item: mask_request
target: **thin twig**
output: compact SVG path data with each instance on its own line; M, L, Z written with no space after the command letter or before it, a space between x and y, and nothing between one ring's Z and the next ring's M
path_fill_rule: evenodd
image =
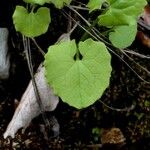
M62 11L63 15L68 18L69 17L81 28L86 32L92 37L97 40L98 40L92 33L85 28L77 21L71 16L69 16L63 9Z
M129 107L121 108L117 108L110 106L109 106L105 103L103 101L99 100L105 107L114 111L121 112L128 112L134 109L135 107L135 105L133 104Z
M42 116L44 122L47 128L50 129L50 124L48 120L44 111L44 109L40 96L37 86L34 76L33 69L31 54L30 42L29 38L27 38L23 36L23 42L24 48L26 52L26 56L29 70L30 72L32 82L35 94L35 96L37 100L37 102L39 106Z
M122 53L130 60L137 66L143 70L149 75L150 75L150 71L149 71L144 67L139 64L133 60L133 58L128 55L123 51L125 50L121 50ZM148 83L150 83L149 81Z
M78 4L86 7L86 4L85 4L81 2L79 2L75 0L72 0Z
M98 148L102 148L103 145L101 144L90 144L92 145L87 145L84 147L89 148L93 148L91 149Z
M124 49L124 52L131 54L144 59L150 59L150 56L147 56L139 53L132 50L128 50Z
M38 44L34 38L31 38L31 39L35 45L38 49L40 53L41 53L44 57L45 53L42 49Z
M94 36L97 36L100 40L101 41L108 45L113 46L113 45L105 40L104 41L104 37L106 40L106 37L104 36L94 27L93 26L90 22L89 24L89 21L84 18L80 13L77 12L79 11L77 11L73 8L70 6L67 7L69 8L75 13L87 24L90 29L91 27L91 31L96 35ZM102 35L103 37L102 39L99 35ZM97 31L98 33L99 34L96 33Z
M89 9L87 8L78 6L70 5L72 8L83 10L89 11Z

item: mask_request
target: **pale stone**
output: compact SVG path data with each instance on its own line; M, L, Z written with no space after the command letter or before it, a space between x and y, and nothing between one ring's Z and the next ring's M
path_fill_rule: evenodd
M9 33L7 28L0 28L0 79L5 79L9 77L9 71L10 65L8 51L8 35Z
M5 133L4 134L4 138L10 137L14 138L15 134L19 129L23 127L24 129L30 124L31 120L37 116L41 113L41 111L38 104L36 100L34 89L31 80L25 92L24 93L18 106L11 121L8 126ZM38 69L37 73L35 74L35 78L39 92L41 100L43 105L44 111L53 111L56 107L59 101L59 100L58 96L54 95L54 94L52 90L48 85L45 78L44 72L45 68L42 66L41 65ZM55 130L59 130L59 124L57 127L57 124L55 128L54 126L54 132L60 132Z

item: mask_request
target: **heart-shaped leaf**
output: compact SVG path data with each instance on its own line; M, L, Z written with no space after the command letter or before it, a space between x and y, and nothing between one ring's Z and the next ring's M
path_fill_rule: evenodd
M51 1L49 0L22 0L27 3L31 3L32 5L32 3L35 4L44 5L42 4L49 3Z
M87 7L90 9L90 13L91 12L97 9L101 9L101 7L104 1L105 2L107 0L89 0L88 5L87 3Z
M48 82L53 89L56 94L61 97L62 100L70 105L80 109L88 106L92 104L101 97L103 93L108 86L112 68L111 67L111 57L107 50L105 45L101 42L96 42L91 39L87 40L78 44L80 45L76 46L75 40L71 41L62 42L56 45L50 46L46 55L44 64L46 69L46 77ZM79 59L79 51L82 56L82 59ZM77 57L78 59L74 59Z
M114 29L114 32L110 32L109 35L109 39L114 46L118 48L125 48L131 45L134 40L136 36L137 30L137 25L136 23L133 25L116 26Z
M138 16L143 11L144 7L146 4L147 3L146 0L107 0L108 3L109 1L109 5L110 5L107 10L104 14L99 16L99 24L105 26L110 26L121 25L125 25L134 24L135 20Z
M50 12L48 8L44 7L39 8L35 14L32 10L32 12L28 13L27 9L21 6L16 6L15 13L14 11L13 18L13 22L15 26L16 31L18 31L22 33L24 35L28 37L35 37L45 33L46 32L47 32L49 24L51 20L50 16Z

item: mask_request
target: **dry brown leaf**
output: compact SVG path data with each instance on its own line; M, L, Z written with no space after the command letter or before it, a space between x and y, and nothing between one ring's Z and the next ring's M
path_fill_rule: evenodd
M123 134L119 128L112 128L108 129L103 129L102 132L101 138L101 142L103 145L108 144L124 144L126 139L125 138Z
M138 31L137 34L138 41L139 39L143 45L149 48L150 48L150 38L141 31Z
M150 6L148 5L146 5L144 9L144 11L143 16L142 16L145 23L146 24L150 26Z
M150 48L150 35L147 34L150 33L150 6L148 5L146 5L144 9L144 11L140 19L139 20L139 24L141 21L141 28L142 30L137 32L137 37L139 41L141 41L142 44L147 47Z

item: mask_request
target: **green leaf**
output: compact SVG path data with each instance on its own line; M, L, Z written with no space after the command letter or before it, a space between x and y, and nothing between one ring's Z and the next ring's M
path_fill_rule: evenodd
M50 0L50 2L54 4L56 8L60 8L59 9L63 8L64 5L69 5L70 4L72 0Z
M42 5L46 3L49 3L51 1L49 0L23 0L24 2L33 4L37 4Z
M144 103L145 108L146 107L150 107L150 101L146 100Z
M120 48L125 48L131 45L134 40L136 36L137 30L137 25L136 23L133 25L116 26L114 29L114 32L110 32L109 35L109 39L115 47Z
M47 32L49 24L51 20L50 16L50 12L48 8L44 7L39 8L36 13L32 12L28 13L27 9L21 6L16 6L15 13L14 11L13 18L13 22L15 26L16 31L18 31L22 33L24 35L28 37L35 37L45 33L46 32Z
M88 5L87 3L87 7L90 9L90 13L91 12L97 9L101 9L101 7L104 1L105 2L107 0L89 0Z
M76 46L75 40L71 41L62 42L56 45L50 46L46 55L44 64L46 69L46 77L48 82L53 89L56 94L61 97L62 100L70 105L80 109L88 106L92 104L101 97L103 93L108 86L112 68L111 67L111 57L107 50L105 45L101 42L96 42L91 39L87 40L78 44L80 45ZM74 60L74 58L77 53L79 51L83 58Z
M107 10L103 15L101 15L98 17L99 21L98 23L101 25L106 26L124 25L134 24L135 19L137 19L138 15L140 15L144 8L144 7L146 4L147 3L146 0L107 0L108 3L109 1L109 5L110 5Z

